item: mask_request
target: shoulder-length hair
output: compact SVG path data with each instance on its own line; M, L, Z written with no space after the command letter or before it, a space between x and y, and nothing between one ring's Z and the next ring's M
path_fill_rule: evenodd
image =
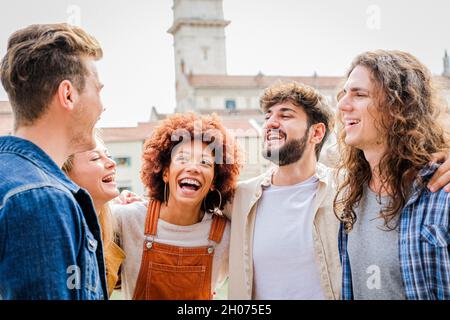
M411 185L420 170L430 162L432 153L448 150L449 146L444 126L438 123L437 119L443 115L444 100L439 96L430 71L411 54L399 51L389 51L380 50L361 54L355 58L347 74L347 79L356 66L363 66L370 71L374 83L376 106L381 119L374 125L382 131L386 141L387 150L381 158L378 168L381 179L381 189L387 191L391 202L383 208L380 214L385 219L385 227L392 229L389 223L401 210L405 205L411 189ZM341 128L338 140L341 153L341 161L338 167L338 176L344 177L334 200L334 211L336 215L345 225L347 231L351 230L356 220L354 209L360 201L363 194L364 186L368 184L372 177L371 169L362 150L345 144L345 132L342 128L342 118L339 114L339 121Z

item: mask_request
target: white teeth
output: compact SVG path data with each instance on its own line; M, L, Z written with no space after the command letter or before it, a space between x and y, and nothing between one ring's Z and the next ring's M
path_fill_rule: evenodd
M107 183L115 181L115 174L110 174L112 175L109 175L102 179L103 182Z
M275 140L280 140L285 137L282 136L282 135L274 133L269 133L271 134L267 135L267 139L268 141Z
M198 187L202 186L201 185L200 182L197 181L197 180L185 178L186 179L183 179L179 182L182 183L194 185Z
M359 120L347 120L345 121L346 125L350 126L348 125L354 125L359 123L361 121Z

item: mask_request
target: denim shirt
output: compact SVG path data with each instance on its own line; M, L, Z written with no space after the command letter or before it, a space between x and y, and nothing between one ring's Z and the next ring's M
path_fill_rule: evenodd
M106 279L100 229L92 200L86 191L71 182L51 158L41 149L29 141L15 137L0 137L0 299L107 299Z

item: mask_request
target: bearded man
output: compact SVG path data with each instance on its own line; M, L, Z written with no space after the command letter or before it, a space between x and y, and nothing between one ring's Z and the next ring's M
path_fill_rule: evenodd
M224 212L232 219L230 255L229 299L339 299L341 270L337 247L337 237L339 224L333 213L333 198L336 188L331 170L318 162L321 149L333 126L333 114L324 97L311 87L293 83L275 85L266 89L260 100L261 109L265 114L263 156L272 162L277 166L260 176L240 183L233 202Z

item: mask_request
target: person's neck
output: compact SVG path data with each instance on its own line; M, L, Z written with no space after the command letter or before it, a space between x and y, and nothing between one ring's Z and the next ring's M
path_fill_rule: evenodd
M99 215L101 211L104 207L106 203L103 201L95 201L93 198L94 207L97 215Z
M367 148L363 150L366 161L368 162L371 170L371 179L368 186L371 190L379 195L385 195L389 194L389 190L382 188L382 182L381 184L382 179L380 167L381 158L382 158L385 152L385 148L381 145L378 145L370 148Z
M311 177L316 173L317 167L317 160L313 152L307 153L305 152L301 158L297 161L291 164L277 167L274 172L272 178L272 184L278 186L285 186L294 185L305 181Z
M61 168L65 160L72 154L69 142L64 131L55 122L45 121L39 121L31 126L24 126L20 127L14 132L14 136L30 141L39 147Z
M203 214L201 207L201 203L197 205L188 205L169 199L167 206L164 202L161 205L160 218L165 221L172 224L177 225L186 226L195 224L201 221Z

